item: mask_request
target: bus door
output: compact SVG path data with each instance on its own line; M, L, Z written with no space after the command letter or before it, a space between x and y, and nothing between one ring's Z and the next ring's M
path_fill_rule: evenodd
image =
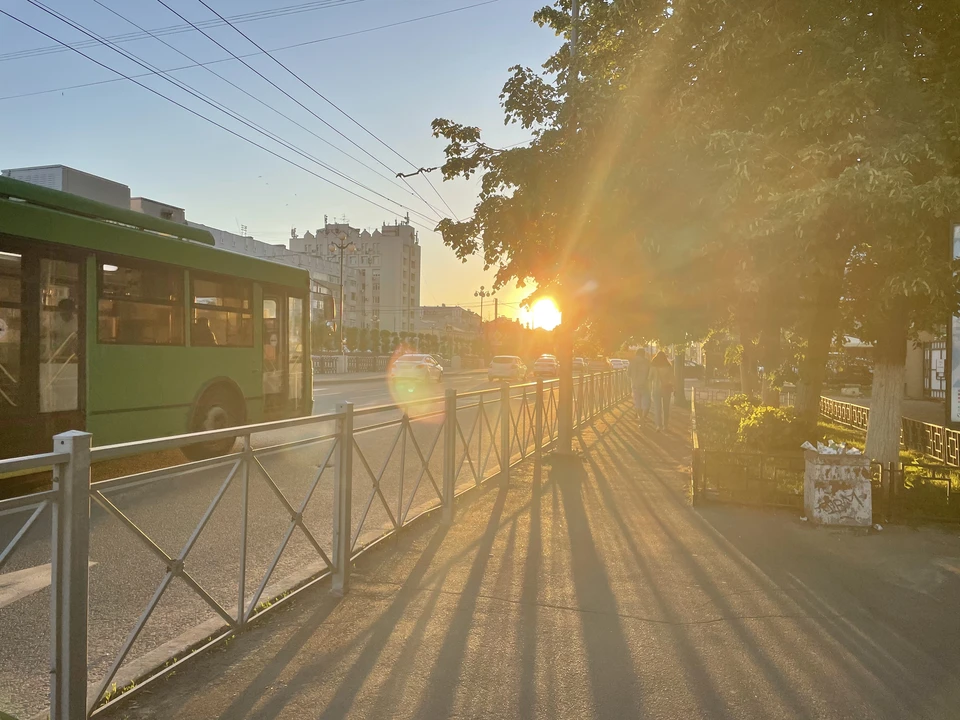
M264 405L264 411L267 416L279 414L284 409L287 392L287 360L285 327L286 313L285 296L264 290L262 312L262 370Z
M85 367L83 262L81 258L47 255L38 245L0 238L0 438L0 455L8 456L51 450L53 434L72 429L84 430L83 395L83 378Z

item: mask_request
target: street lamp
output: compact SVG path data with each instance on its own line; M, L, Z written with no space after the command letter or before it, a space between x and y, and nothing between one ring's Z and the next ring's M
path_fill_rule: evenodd
M477 292L476 290L474 296L480 298L480 330L481 352L481 357L483 354L483 327L482 329L483 321L483 304L484 298L492 296L495 293L491 290L487 292L482 284Z
M340 288L340 310L339 337L341 356L345 359L342 363L341 372L346 372L344 337L344 318L345 296L344 259L344 252L356 252L356 246L352 241L348 242L344 234L340 239L339 243L331 241L328 247L331 254L336 254L339 250Z

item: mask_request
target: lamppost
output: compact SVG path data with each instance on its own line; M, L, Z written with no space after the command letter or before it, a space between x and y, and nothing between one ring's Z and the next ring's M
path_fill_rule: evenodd
M339 341L340 345L341 363L340 372L346 372L346 366L344 336L345 281L344 272L344 251L351 252L356 251L356 246L352 241L348 242L346 236L342 235L339 243L331 241L328 247L331 254L339 253L340 304Z
M481 285L478 291L475 291L474 296L480 298L480 343L481 357L483 357L484 344L483 327L483 304L484 298L492 296L495 292L491 291L485 291L485 287Z

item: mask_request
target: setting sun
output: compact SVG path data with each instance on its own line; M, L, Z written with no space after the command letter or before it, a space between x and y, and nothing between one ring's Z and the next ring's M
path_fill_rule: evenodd
M548 298L542 298L535 303L531 309L532 321L534 327L548 330L552 330L561 323L561 313L552 300Z

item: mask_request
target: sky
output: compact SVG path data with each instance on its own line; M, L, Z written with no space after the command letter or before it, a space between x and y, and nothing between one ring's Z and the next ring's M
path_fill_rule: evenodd
M245 225L248 234L266 242L284 243L294 227L301 233L344 218L353 226L372 229L405 217L431 228L450 211L422 176L409 179L413 192L393 175L442 164L444 141L432 137L430 123L437 116L481 127L486 143L501 147L526 140L530 134L515 125L505 126L498 96L513 64L538 68L562 41L531 21L532 14L550 0L153 0L41 0L43 4L97 35L110 38L139 31L109 9L151 31L185 24L164 3L240 57L258 49L228 25L204 26L217 18L204 1L299 76L305 85L261 53L243 59L285 92L290 98L194 29L162 36L172 48L149 36L118 44L122 49L161 70L222 60L208 66L251 96L199 66L171 72L172 76L292 145L286 148L152 73L136 80L302 166L294 166L96 64L96 60L129 76L151 72L25 0L2 0L0 8L54 37L54 41L1 14L0 20L0 168L62 164L130 185L131 193L185 208L188 219L237 233ZM418 227L423 261L421 304L479 305L475 290L492 287L493 270L485 271L479 257L462 264L434 231ZM468 218L476 202L479 179L443 182L437 170L429 177L457 218ZM501 314L515 315L529 290L510 286L498 292ZM57 47L57 41L90 43L82 49L93 61L68 50L23 52ZM352 183L315 163L317 159L356 182ZM331 102L380 139L383 144L332 106ZM492 317L492 303L486 301L484 317ZM267 12L242 22L236 16ZM338 189L315 175L328 178L346 189Z

